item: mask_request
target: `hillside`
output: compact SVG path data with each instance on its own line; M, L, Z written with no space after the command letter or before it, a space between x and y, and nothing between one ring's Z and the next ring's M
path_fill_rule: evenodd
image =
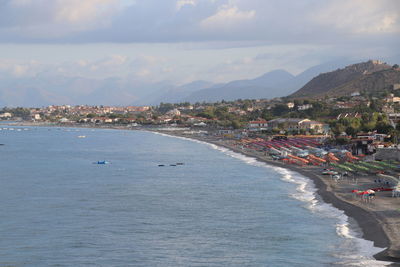
M319 97L327 94L335 96L350 94L355 91L359 91L363 89L362 85L364 85L367 81L371 83L368 86L379 83L381 88L383 88L393 80L396 80L396 72L390 75L379 75L375 73L391 69L390 65L377 61L370 60L366 62L350 65L344 68L318 75L289 97ZM379 78L380 82L376 81L374 80ZM364 79L368 77L368 80Z
M190 102L198 102L207 101L212 102L224 100L247 99L258 99L263 98L270 99L276 97L281 97L286 96L294 92L303 86L314 77L323 72L327 72L354 62L347 59L336 59L338 60L323 63L312 67L295 76L283 70L277 70L266 73L265 74L254 79L234 81L209 87L193 92L183 97L175 98L175 102L189 101Z
M386 69L387 70L378 71L373 73L367 74L352 81L341 86L332 89L327 92L327 95L332 96L339 96L351 94L351 93L364 91L369 93L380 92L391 89L392 85L400 83L400 70Z

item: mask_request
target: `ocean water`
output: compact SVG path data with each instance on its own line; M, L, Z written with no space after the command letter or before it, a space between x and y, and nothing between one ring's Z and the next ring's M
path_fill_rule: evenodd
M260 163L255 160L210 144L146 132L92 129L46 128L1 126L0 141L0 167L0 266L383 266L387 263L375 261L371 256L382 249L372 247L372 243L358 238L358 229L342 212L320 201L310 180L294 172ZM110 163L102 165L93 163L104 160ZM170 166L179 162L185 165Z

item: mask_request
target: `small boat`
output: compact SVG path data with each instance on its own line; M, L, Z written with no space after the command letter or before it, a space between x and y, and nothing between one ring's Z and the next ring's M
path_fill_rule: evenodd
M159 164L158 167L164 167L166 165L162 164Z
M178 166L175 164L170 164L170 166Z
M80 135L82 136L78 136L78 138L86 138L86 136L84 135Z
M95 164L102 165L110 163L111 162L108 162L104 160L105 161L99 161L93 163Z
M177 165L184 165L184 163L179 162L177 163L175 164Z

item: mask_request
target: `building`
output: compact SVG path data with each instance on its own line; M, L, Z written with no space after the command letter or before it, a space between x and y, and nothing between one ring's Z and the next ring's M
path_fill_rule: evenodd
M270 120L268 123L268 129L272 130L273 128L281 129L285 130L289 132L296 132L302 130L306 131L308 132L312 130L316 133L326 133L330 130L326 127L326 125L320 122L314 121L308 120L310 119L290 118L277 118L279 119Z
M373 138L369 136L359 136L361 137L354 138L351 140L352 144L351 148L352 152L352 154L357 155L369 155L374 153L375 151L375 147L373 146L373 142L374 142Z
M389 96L385 98L385 101L389 103L400 103L400 97L395 97L394 94L390 94Z
M300 129L300 126L301 122L309 121L311 121L307 119L291 118L277 118L279 119L275 119L268 121L268 129L272 130L273 128L283 129L287 131L296 131Z
M298 106L298 110L301 111L307 110L312 108L314 106L311 104L306 104Z
M40 114L33 114L32 117L33 120L38 121L36 120L41 120L41 118Z
M387 113L394 113L395 111L393 106L385 105L382 107L382 112Z
M59 122L62 123L69 123L70 121L70 120L64 117L60 119Z
M0 118L3 119L7 119L12 117L12 114L8 112L7 112L0 114Z
M295 104L292 102L288 102L287 105L288 108L290 109L294 108Z
M316 121L312 121L309 120L305 121L304 121L299 124L299 128L304 130L308 132L312 130L314 133L323 134L321 133L326 133L326 128L324 124L320 122Z
M267 130L268 128L268 122L264 120L260 120L256 121L250 121L247 126L247 128L251 131L258 131Z
M173 109L169 111L165 114L167 115L172 116L180 116L181 114L181 112L177 109Z
M400 122L400 113L389 113L387 114L389 119L390 120L394 122L392 123L398 124L396 123Z

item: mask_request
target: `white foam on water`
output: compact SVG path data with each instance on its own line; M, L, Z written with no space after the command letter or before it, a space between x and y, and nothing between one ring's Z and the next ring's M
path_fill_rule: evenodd
M175 136L156 132L152 132L161 135L190 141L206 145L227 155L240 160L250 165L272 169L282 175L280 180L297 185L295 192L288 195L291 197L305 203L305 208L312 212L321 216L335 219L337 222L335 226L337 235L344 239L344 246L350 250L346 252L333 256L342 260L336 264L340 266L388 266L392 262L380 261L375 260L373 256L384 249L375 247L372 241L362 239L355 229L349 224L349 218L343 211L336 208L331 205L320 200L317 194L317 189L312 180L296 172L280 167L275 166L259 161L255 158L235 152L227 148L206 142L184 137Z
M343 260L338 265L351 266L387 266L392 263L388 262L378 261L372 257L384 249L375 247L372 241L362 239L355 228L359 226L350 225L348 216L344 214L344 211L338 209L329 204L322 201L317 194L317 189L312 180L307 178L296 172L279 167L268 166L281 174L281 180L292 183L297 184L296 192L290 195L292 197L305 203L305 207L312 212L321 216L335 219L337 221L335 226L337 235L345 239L343 246L350 249L348 251L335 256Z

